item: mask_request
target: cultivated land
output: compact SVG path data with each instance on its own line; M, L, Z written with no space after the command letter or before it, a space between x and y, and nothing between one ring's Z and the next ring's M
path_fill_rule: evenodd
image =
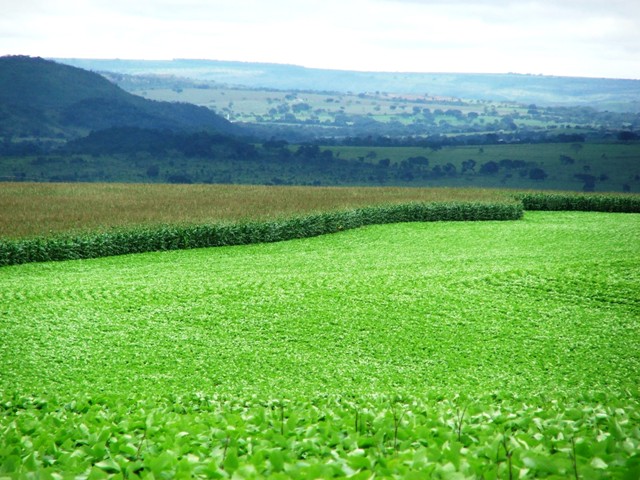
M417 478L637 478L640 471L640 354L637 343L640 333L640 223L636 214L526 212L523 220L510 222L448 222L376 226L292 242L125 256L86 261L34 264L0 268L0 409L0 473L21 479L36 471L51 479L57 473L98 478L178 477L257 478L397 477Z
M427 189L376 187L347 188L331 187L291 187L232 185L109 184L61 183L0 183L0 238L15 238L63 233L104 230L116 227L129 227L164 224L194 224L206 222L235 222L247 220L268 220L304 214L390 203L449 201L512 202L511 192L486 189L458 188Z

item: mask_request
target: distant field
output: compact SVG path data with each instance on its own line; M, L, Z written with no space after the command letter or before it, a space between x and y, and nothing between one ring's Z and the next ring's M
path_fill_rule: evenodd
M434 189L365 187L359 188L324 187L296 187L216 185L120 184L80 183L0 183L0 237L10 238L144 225L171 223L189 224L196 223L271 219L299 214L380 204L416 201L510 201L506 193L497 190L440 188Z
M522 222L451 222L373 226L332 235L280 243L123 256L95 260L34 264L3 268L0 277L0 476L54 478L143 478L151 473L157 478L406 478L637 478L640 471L640 349L640 224L635 214L527 212Z
M278 185L442 187L533 189L640 193L640 143L584 143L512 144L457 146L434 149L423 147L391 147L320 146L321 152L329 150L333 153L329 164L295 155L300 145L288 145L292 155L279 155L272 150L256 145L256 156L239 160L222 152L209 156L190 157L170 152L154 154L148 152L94 156L88 153L24 157L5 157L0 164L0 179L9 179L45 182L104 182L242 184ZM429 165L409 163L415 156L425 158ZM492 162L496 165L490 171L483 166ZM542 177L532 176L532 170L541 173ZM471 162L472 168L464 167Z
M519 160L533 164L544 170L547 176L544 181L539 181L540 188L551 189L566 189L571 185L578 191L584 180L575 176L589 175L594 178L596 191L622 191L625 184L631 192L640 191L640 144L584 143L577 144L567 143L554 144L508 144L500 145L444 147L438 150L418 147L327 147L344 159L361 159L367 162L375 163L386 158L392 163L399 163L408 158L421 156L428 158L430 166L451 164L456 167L457 172L463 172L463 162L470 160L475 161L474 169L459 177L445 180L452 186L461 186L475 182L481 181L487 186L498 188L531 188L532 181L527 177L528 169L521 170L502 167L494 174L477 178L483 164L491 161L499 163L504 160Z
M477 124L489 123L500 116L517 114L531 120L527 114L527 106L509 102L463 101L426 95L408 95L379 92L369 92L365 94L326 92L294 92L244 89L240 88L166 88L141 88L130 91L146 98L160 101L187 102L208 107L223 115L228 115L231 120L243 122L283 121L287 113L292 114L300 121L311 120L318 122L333 122L340 114L368 116L382 122L399 121L407 123L423 120L422 112L425 108L436 113L429 120L433 122L447 121L456 124L456 116L444 113L453 109L466 115L471 111L483 116L482 121L478 120ZM547 120L541 123L545 126L560 125L557 121Z

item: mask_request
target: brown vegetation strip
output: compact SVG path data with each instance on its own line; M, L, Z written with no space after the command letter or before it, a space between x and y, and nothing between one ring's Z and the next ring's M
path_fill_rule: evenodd
M0 238L20 238L53 234L108 230L112 228L164 224L192 224L274 219L300 214L391 203L404 203L414 201L460 201L513 202L508 193L498 190L449 188L348 187L303 187L228 185L196 185L81 183L0 183Z

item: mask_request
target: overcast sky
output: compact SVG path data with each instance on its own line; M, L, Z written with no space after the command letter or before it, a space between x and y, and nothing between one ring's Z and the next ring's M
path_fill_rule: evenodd
M0 0L0 55L19 54L47 57L149 59L191 58L285 63L321 68L374 71L519 73L640 79L640 0L198 0Z

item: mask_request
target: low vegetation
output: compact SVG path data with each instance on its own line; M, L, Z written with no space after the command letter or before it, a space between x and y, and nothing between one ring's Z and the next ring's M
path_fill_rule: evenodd
M0 360L0 476L11 478L326 478L330 477L475 478L637 478L640 472L638 314L640 302L639 224L635 215L580 212L526 212L518 222L450 222L377 225L326 236L279 243L155 253L72 262L30 264L2 268L0 279L0 322L3 334Z

